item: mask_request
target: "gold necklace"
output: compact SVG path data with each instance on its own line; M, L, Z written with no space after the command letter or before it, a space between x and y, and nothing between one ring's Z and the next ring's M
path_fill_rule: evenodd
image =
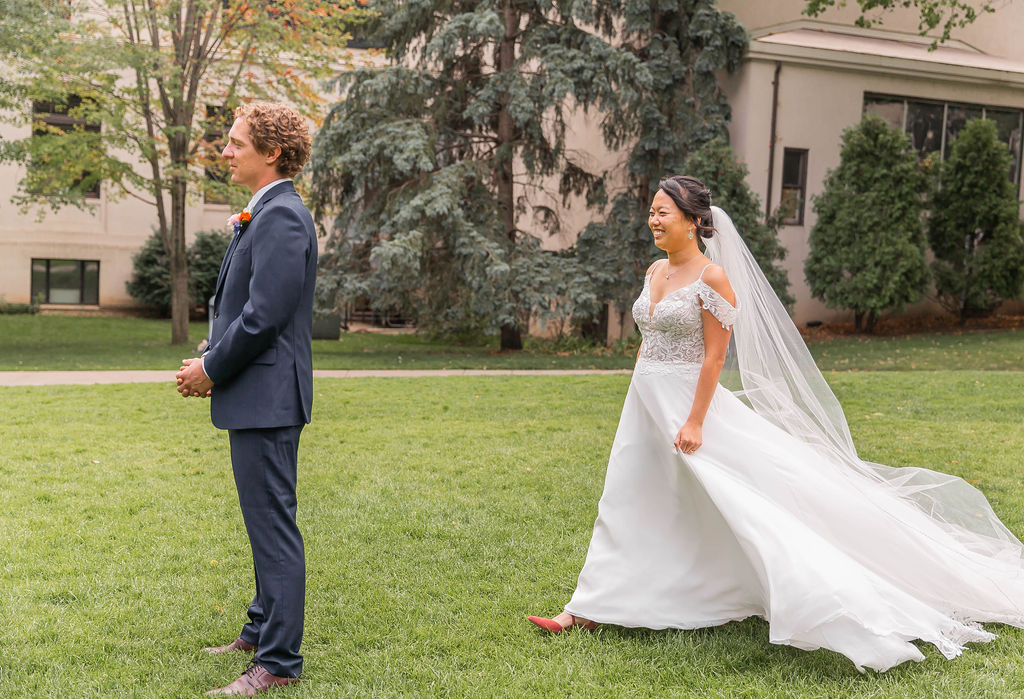
M668 279L677 272L682 270L689 266L693 262L701 257L699 253L696 255L680 267L671 272L664 275L664 279Z

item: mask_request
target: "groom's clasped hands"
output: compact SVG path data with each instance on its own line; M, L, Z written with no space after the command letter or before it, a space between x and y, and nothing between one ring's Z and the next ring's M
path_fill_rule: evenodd
M202 362L200 358L186 358L182 360L182 365L176 374L177 390L184 397L198 397L205 398L211 395L213 383L208 377L203 369Z

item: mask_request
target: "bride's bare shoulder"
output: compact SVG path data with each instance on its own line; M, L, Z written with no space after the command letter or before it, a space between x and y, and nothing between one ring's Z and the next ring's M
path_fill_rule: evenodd
M731 304L735 305L735 294L730 284L724 269L720 265L714 264L710 264L704 272L702 278L703 281Z
M653 262L648 268L645 274L645 277L650 275L659 264L664 260L658 259Z

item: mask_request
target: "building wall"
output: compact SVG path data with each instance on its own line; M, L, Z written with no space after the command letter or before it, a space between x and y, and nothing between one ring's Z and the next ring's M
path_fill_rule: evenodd
M822 191L827 172L838 165L842 131L862 119L865 92L1018 108L1024 108L1024 91L1019 83L1002 79L992 71L938 71L915 73L904 69L908 63L865 56L861 65L851 62L843 67L770 55L771 49L755 40L740 72L732 76L723 76L723 84L734 113L729 135L735 152L749 166L749 184L764 203L768 191L772 101L776 60L780 63L774 171L772 176L771 209L779 207L784 148L808 148L807 193L804 226L786 225L780 232L780 239L788 253L784 265L796 300L794 318L799 323L815 320L846 320L850 314L832 310L810 296L803 270L809 232L816 220L810 200ZM1024 61L1024 44L1008 40L1014 27L1024 20L1024 5L1007 5L996 16L984 15L973 28L955 33L953 38L1008 50L1002 57ZM740 0L722 0L718 5L734 14L755 36L767 28L808 19L800 15L803 0L777 0L770 3L751 3ZM900 11L886 16L885 30L906 31L904 39L916 40L916 12ZM859 31L851 27L859 13L855 9L832 10L822 18L846 25L844 31ZM912 313L937 311L937 306L926 302L908 309ZM1004 310L1020 311L1021 303L1011 303Z
M114 197L108 184L101 186L101 195L86 208L65 207L55 212L44 206L24 211L11 202L24 172L23 167L0 164L0 299L14 303L29 303L31 294L31 259L98 260L100 264L99 279L99 306L106 308L125 308L138 306L125 290L132 273L132 258L157 226L157 212L155 206L132 196ZM232 212L228 205L203 203L201 194L195 194L186 209L186 244L190 244L199 230L226 229L226 220ZM381 64L384 60L379 51L352 49L351 65ZM0 124L0 139L20 139L28 134L28 129ZM150 173L149 164L139 163L138 172Z

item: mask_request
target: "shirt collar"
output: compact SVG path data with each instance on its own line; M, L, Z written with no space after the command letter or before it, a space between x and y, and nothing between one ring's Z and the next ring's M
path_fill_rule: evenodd
M291 178L279 178L265 185L255 192L244 210L251 213L258 202L268 190L280 183L291 181Z

